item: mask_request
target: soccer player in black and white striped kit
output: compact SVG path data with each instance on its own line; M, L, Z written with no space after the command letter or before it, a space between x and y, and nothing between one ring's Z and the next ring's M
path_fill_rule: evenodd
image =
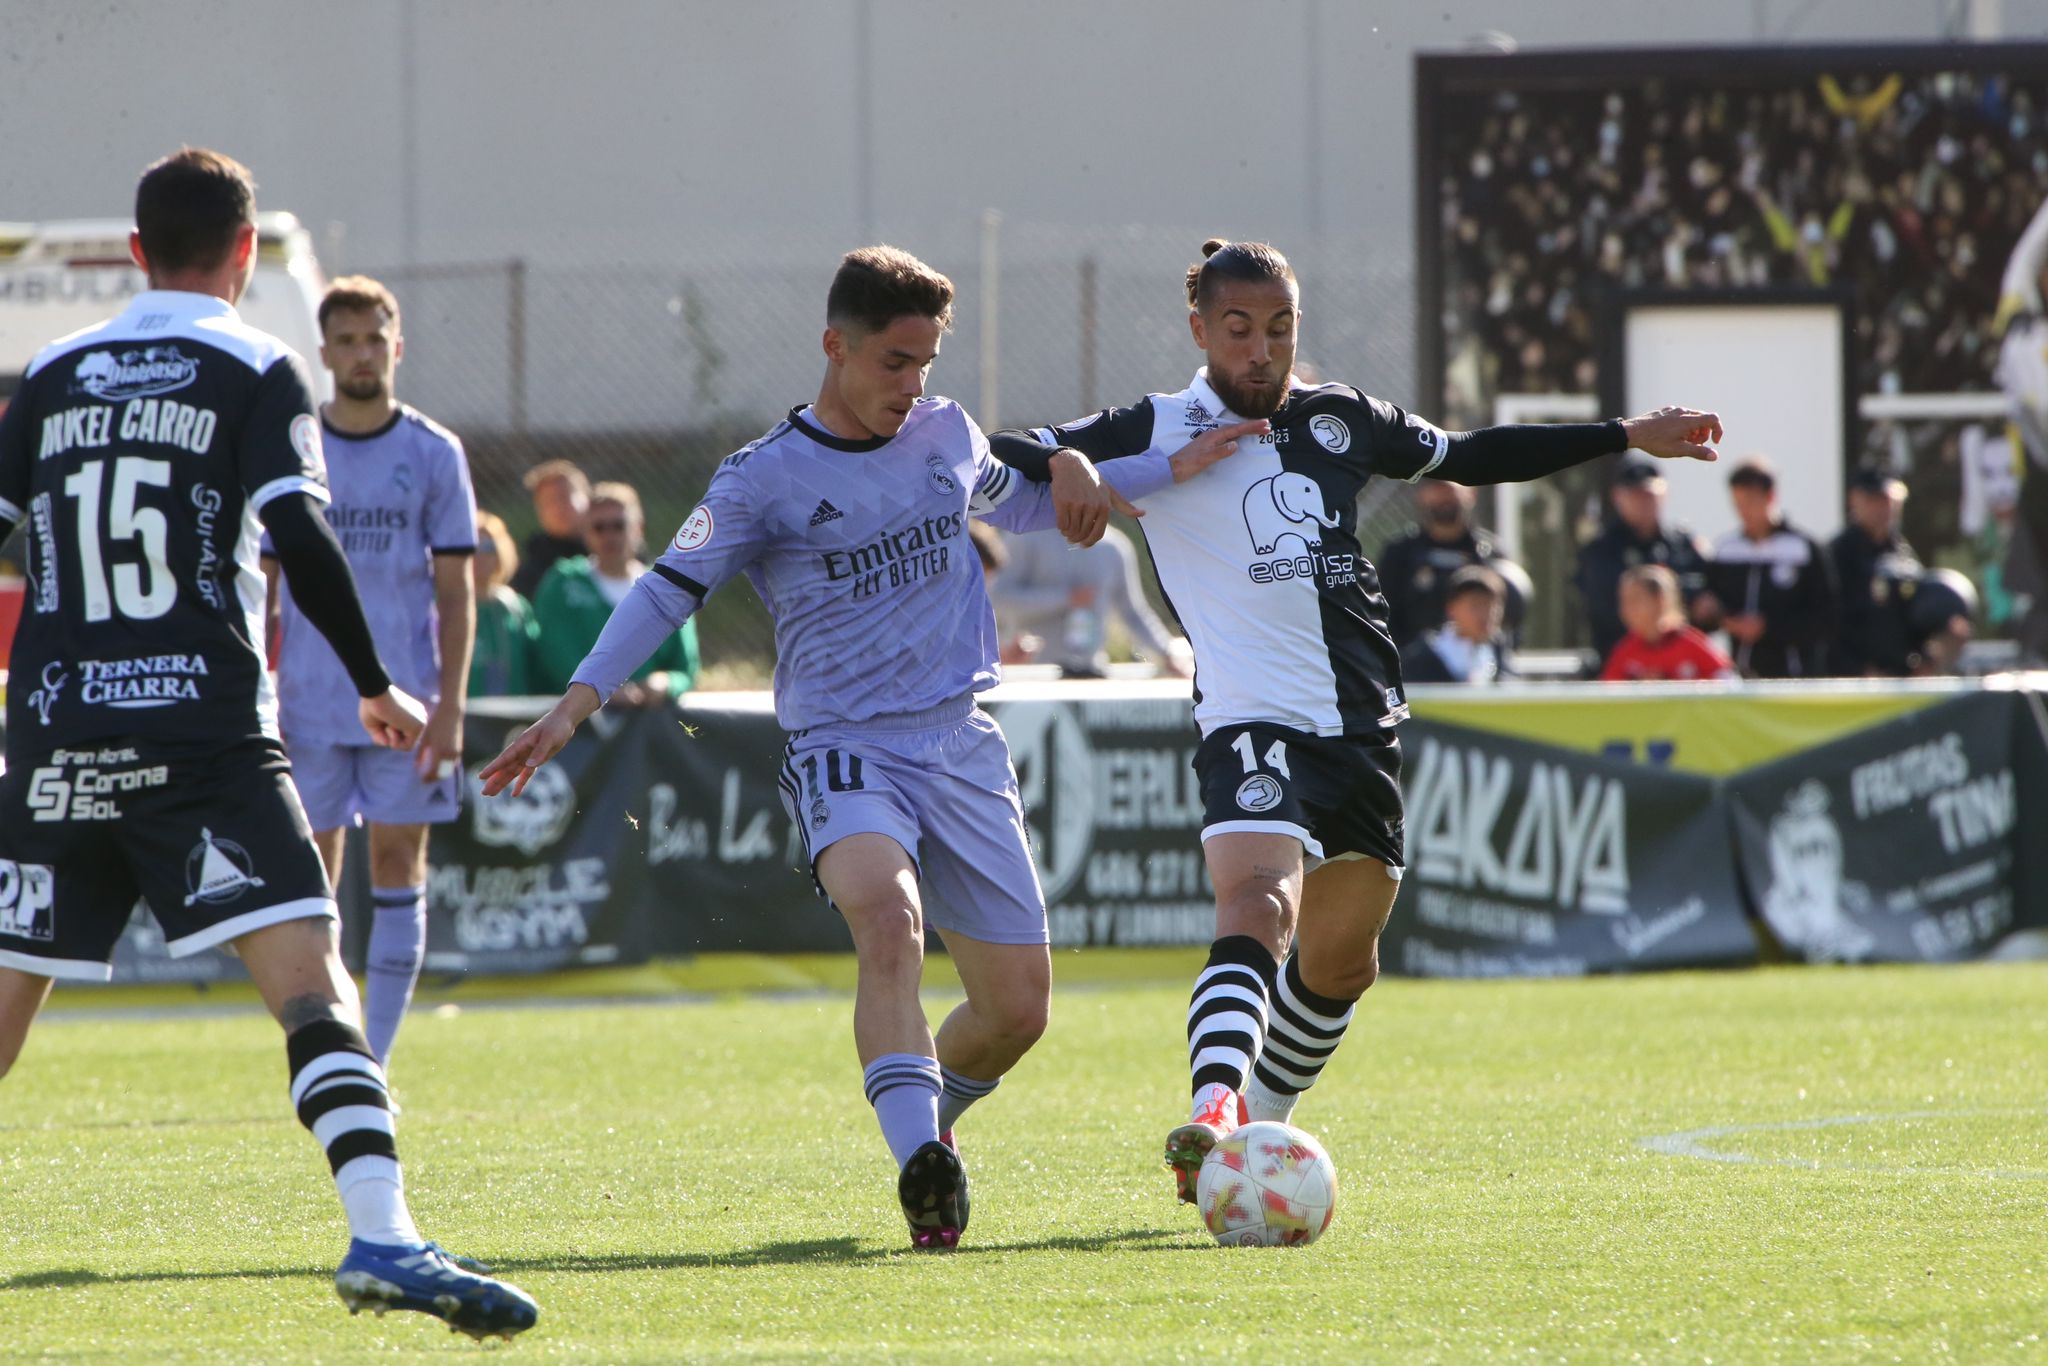
M1203 848L1218 900L1217 937L1195 986L1187 1021L1194 1104L1165 1146L1181 1199L1193 1203L1195 1175L1215 1140L1246 1119L1286 1119L1329 1060L1378 970L1378 943L1403 871L1401 755L1394 729L1408 714L1384 596L1356 537L1357 499L1369 478L1438 478L1469 485L1529 480L1633 447L1657 456L1713 460L1721 426L1713 413L1671 407L1626 421L1554 426L1506 426L1453 434L1344 384L1304 385L1292 375L1301 306L1293 269L1270 245L1212 240L1184 279L1192 336L1207 362L1187 387L1055 427L993 434L993 453L1034 477L1055 448L1075 449L1096 460L1179 447L1197 434L1247 420L1265 420L1268 429L1207 475L1151 496L1140 524L1164 589L1196 652L1195 719L1203 737L1194 757L1205 807Z
M0 776L0 1076L12 1066L54 979L107 980L112 950L139 896L147 902L173 957L231 944L285 1035L292 1108L323 1148L352 1234L335 1286L350 1308L420 1310L478 1337L515 1334L537 1321L533 1300L421 1237L406 1203L385 1076L362 1031L357 991L338 954L336 905L278 734L276 698L264 669L259 535L266 532L305 618L332 645L355 692L368 740L410 750L426 722L418 702L391 684L367 625L349 561L321 512L329 500L318 417L304 360L236 313L256 265L254 185L245 167L215 152L189 147L149 167L138 184L132 253L151 285L112 319L55 341L38 353L0 423L0 538L25 521L32 599L11 647L5 770Z

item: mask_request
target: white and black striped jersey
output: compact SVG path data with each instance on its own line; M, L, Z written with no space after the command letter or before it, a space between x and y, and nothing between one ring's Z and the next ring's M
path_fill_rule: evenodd
M1398 653L1387 628L1387 603L1356 535L1358 495L1374 475L1416 481L1444 461L1450 438L1428 422L1346 385L1296 386L1271 420L1271 436L1239 442L1237 452L1194 478L1149 496L1138 525L1149 546L1161 584L1196 653L1195 718L1204 736L1227 724L1266 722L1324 735L1382 734L1406 718ZM1208 381L1205 368L1186 389L1033 433L1043 443L1074 448L1097 460L1155 450L1171 454L1204 431L1244 420L1226 409Z
M0 524L25 521L29 591L11 654L7 709L7 747L18 755L119 736L216 744L277 733L275 701L262 656L264 592L256 511L277 496L303 492L327 501L319 419L305 363L280 340L248 326L222 298L182 291L146 291L116 317L52 343L36 356L0 422Z

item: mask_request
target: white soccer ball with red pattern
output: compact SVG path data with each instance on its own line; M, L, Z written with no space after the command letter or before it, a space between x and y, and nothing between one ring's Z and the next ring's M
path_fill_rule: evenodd
M1217 1142L1204 1161L1197 1180L1198 1209L1218 1243L1227 1246L1301 1246L1314 1242L1331 1224L1337 1192L1337 1177L1333 1162L1320 1143L1307 1132L1281 1122L1261 1121L1247 1124Z

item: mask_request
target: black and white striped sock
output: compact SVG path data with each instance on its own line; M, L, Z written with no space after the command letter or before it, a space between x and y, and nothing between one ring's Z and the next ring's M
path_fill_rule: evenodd
M1356 1002L1326 997L1309 990L1301 976L1298 954L1290 955L1277 976L1273 992L1265 1046L1258 1057L1244 1098L1250 1119L1289 1121L1300 1094L1311 1087L1340 1043L1354 1013Z
M1188 1013L1189 1058L1193 1089L1199 1103L1215 1086L1241 1092L1265 1034L1267 1026L1267 983L1276 968L1271 952L1250 936L1231 936L1214 941L1207 964L1197 978Z
M989 1095L1000 1083L1001 1078L985 1081L974 1079L947 1068L941 1064L941 1093L938 1112L938 1122L941 1133L951 1130L968 1108L977 1101Z
M339 1020L327 1019L305 1024L287 1036L291 1099L299 1118L323 1146L354 1237L373 1243L413 1246L422 1242L406 1205L395 1143L395 1127L383 1073L360 1030Z

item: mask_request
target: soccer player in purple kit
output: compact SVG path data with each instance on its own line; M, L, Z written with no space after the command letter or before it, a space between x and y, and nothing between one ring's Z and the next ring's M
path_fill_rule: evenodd
M331 645L308 621L266 551L266 570L279 617L278 684L282 729L298 787L332 885L340 887L347 827L367 821L373 908L366 963L365 1034L380 1064L385 1067L422 966L427 932L426 886L428 827L459 815L463 721L476 618L470 560L476 548L476 508L465 454L457 436L396 398L394 378L404 350L398 301L382 283L355 275L332 282L318 308L323 360L335 378L335 397L322 411L332 502L325 511L361 585L373 637L401 686L429 705L428 723L414 754L368 746L353 719L350 690Z
M484 793L520 788L667 634L677 629L721 583L744 571L776 619L776 712L790 739L780 778L786 806L804 840L816 884L849 923L859 963L853 1026L867 1094L899 1169L898 1192L916 1248L952 1248L968 1223L968 1182L950 1131L965 1109L992 1090L1045 1029L1051 982L1046 919L1006 743L974 698L998 682L998 637L978 558L963 532L971 516L1015 532L1052 527L1085 544L1099 537L1109 509L1193 476L1233 451L1235 438L1265 429L1260 421L1215 429L1171 454L1151 450L1093 468L1081 455L1054 456L1045 483L1029 482L993 460L981 432L956 403L922 394L951 315L951 281L894 247L869 247L845 256L828 293L824 380L817 399L726 460L664 554L621 603L560 701L483 769ZM942 930L968 997L932 1035L919 998L925 920Z

